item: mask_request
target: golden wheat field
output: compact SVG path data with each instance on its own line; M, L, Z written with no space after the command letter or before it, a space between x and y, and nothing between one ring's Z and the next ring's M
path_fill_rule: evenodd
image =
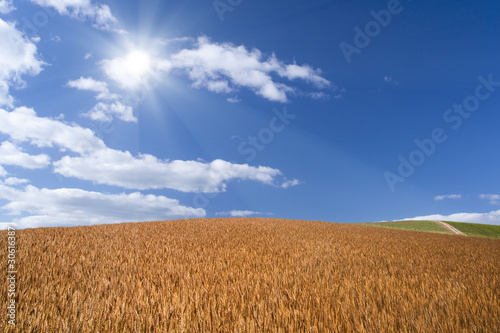
M345 224L274 219L235 218L231 219L206 219L93 226L87 227L30 229L17 231L18 289L16 327L11 327L2 319L0 331L11 332L310 332L500 332L500 240L403 231ZM2 278L2 309L6 313L7 281ZM0 248L7 248L7 231L2 231ZM3 264L6 272L6 258Z

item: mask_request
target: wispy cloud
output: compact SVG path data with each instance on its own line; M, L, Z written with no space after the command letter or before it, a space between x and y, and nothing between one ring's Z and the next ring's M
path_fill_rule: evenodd
M462 195L458 194L451 194L449 195L439 195L434 198L435 201L441 201L447 199L454 199L454 200L462 198Z
M12 186L29 183L29 180L25 179L21 179L14 177L9 177L4 180L4 184L11 186Z
M485 200L489 200L490 204L495 205L500 205L500 195L496 194L481 194L480 193L479 198Z
M119 98L120 96L116 94L111 94L108 88L108 84L106 82L94 80L93 78L89 77L80 77L79 79L70 81L67 84L68 87L77 88L75 89L86 91L91 91L99 94L95 98L102 100L110 100Z
M392 78L394 77L386 76L385 75L384 80L385 82L389 84L390 83L395 84L393 85L399 86L400 83L397 81Z
M233 210L231 211L221 212L217 212L216 215L223 216L242 217L246 217L256 215L273 215L272 213L268 213L258 212L247 210Z
M61 38L57 35L53 34L51 34L50 39L51 42L57 43L61 42Z
M403 219L406 220L437 220L448 221L465 222L474 223L491 224L500 225L500 210L492 211L488 213L458 213L447 215L436 214L423 216L419 216L411 218Z
M299 180L295 179L291 180L285 180L281 185L281 187L286 189L287 188L296 186L302 184Z
M227 101L231 103L238 103L242 101L237 97L230 97L226 99L228 100Z
M0 14L6 14L14 10L15 10L15 7L13 5L13 4L12 0L0 0Z
M120 102L106 103L101 102L96 105L88 112L82 115L90 118L90 119L103 122L108 122L112 121L114 117L122 120L126 122L137 122L137 118L134 116L132 107L127 105Z
M113 31L117 31L116 26L118 22L116 18L112 14L109 6L93 2L90 0L31 0L31 2L40 6L53 8L61 15L69 16L78 20L91 22L93 27L100 30Z

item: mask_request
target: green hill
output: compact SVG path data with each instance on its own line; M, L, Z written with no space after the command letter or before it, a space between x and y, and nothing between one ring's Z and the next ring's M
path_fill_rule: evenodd
M500 239L500 226L498 225L477 224L475 223L451 222L445 221L447 223L470 236L477 237L482 237Z
M363 223L363 225L395 229L426 232L440 233L449 234L453 234L452 232L438 224L432 221L396 221L394 222L387 222L367 223Z
M440 225L433 221L397 221L393 222L362 223L362 225L395 229L426 232L450 234L454 234L453 232ZM478 224L474 223L452 222L445 221L445 222L466 234L467 236L476 237L480 237L500 239L500 226L494 225Z

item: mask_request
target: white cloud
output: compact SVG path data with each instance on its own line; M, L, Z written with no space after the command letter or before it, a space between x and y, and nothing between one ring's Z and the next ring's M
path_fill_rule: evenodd
M489 224L500 225L500 210L492 211L488 213L457 213L449 215L445 215L437 214L404 219L405 220L433 220L448 221L463 222L474 223Z
M401 85L400 84L399 82L393 79L393 77L385 76L384 79L385 82L389 84L393 84L397 86Z
M7 172L0 164L0 177L3 177L7 176Z
M12 0L0 0L0 14L6 14L14 10L16 10L15 9L12 4Z
M101 102L96 105L88 112L83 115L97 121L107 122L112 121L114 117L116 117L127 122L137 122L137 118L133 114L133 108L120 102L107 103ZM82 77L77 80L67 82L67 86L81 90L92 91L99 94L95 97L100 100L114 100L122 97L116 94L111 94L109 90L106 82L97 81L90 77Z
M329 86L330 82L319 75L322 72L319 70L315 70L311 67L307 65L300 66L296 64L288 65L284 65L280 63L281 68L277 70L281 77L282 76L287 78L290 80L300 79L304 80L313 84L317 87L322 88Z
M12 107L13 105L14 99L9 93L9 87L7 83L7 82L1 80L1 77L0 79L0 106L5 106Z
M9 177L11 178L6 178L4 181L5 184L8 185L12 186L29 183L29 180L25 179L21 179L14 177Z
M230 103L238 103L242 101L237 97L234 96L232 97L227 98L227 101Z
M323 92L311 92L313 93L309 93L306 95L313 99L325 99L325 100L329 98L329 95ZM333 97L336 99L338 99L337 96L340 96L341 98L341 95L337 95Z
M61 38L57 35L51 34L50 41L55 42L53 43L57 43L61 42Z
M280 61L273 55L263 61L262 53L258 49L248 50L243 46L237 46L227 43L211 43L207 37L199 37L195 49L184 49L171 57L172 66L187 72L195 87L204 87L211 91L218 93L229 93L237 91L241 87L249 88L257 94L271 101L284 102L288 101L287 94L295 90L283 83L275 82L270 75L274 73L281 77L290 80L302 79L320 88L329 86L330 82L320 76L320 70L315 70L308 65L300 66L295 64L287 65Z
M65 156L59 161L53 163L55 171L66 177L74 177L85 180L132 189L158 189L167 188L185 192L211 192L224 191L227 182L234 180L249 180L275 186L281 173L279 170L264 166L254 167L247 164L234 164L221 160L216 160L210 163L206 163L195 161L163 161L151 155L141 155L134 157L130 153L108 148L103 141L96 137L92 131L75 125L70 125L54 119L38 117L33 109L22 107L10 112L0 109L0 132L9 135L14 141L27 142L38 147L51 147L56 146L78 153L79 157Z
M125 222L164 220L178 218L200 218L206 215L205 211L200 208L196 209L180 205L179 201L162 196L144 195L140 193L123 194L106 194L70 188L52 189L40 189L30 185L21 190L10 187L0 182L0 198L10 201L1 208L11 215L28 215L23 217L15 218L13 222L21 228L27 228L43 226L67 226Z
M0 164L5 165L11 165L20 166L24 168L31 169L36 169L43 168L47 167L50 163L50 156L42 154L40 155L31 155L24 153L21 149L10 142L6 141L0 145Z
M87 60L93 57L92 53L88 52L90 53L86 53L84 56L84 59Z
M112 14L109 6L97 3L91 2L91 0L31 0L32 3L45 7L51 7L57 10L60 15L65 15L83 21L90 21L93 27L97 29L111 31L117 31L116 29L117 19Z
M28 39L23 37L22 33L17 30L14 23L7 22L0 19L0 53L0 106L6 106L13 107L14 98L9 93L9 87L20 88L24 87L25 83L22 79L22 75L37 75L42 69L44 62L38 58L36 45Z
M479 198L485 200L489 200L491 205L500 205L500 195L496 194L481 194L480 193Z
M292 187L302 184L301 183L299 180L295 179L291 180L285 180L281 185L281 187L287 189L285 188Z
M195 40L194 38L185 36L186 37L179 37L164 39L166 38L157 38L156 41L161 45L168 45L176 43L192 42Z
M114 116L124 121L129 122L137 122L137 118L133 114L133 108L120 102L108 103L103 103L101 102L96 105L88 112L83 115L97 121L108 122L112 121Z
M115 94L111 94L108 88L108 84L105 82L95 80L90 77L84 78L86 77L80 77L79 79L67 82L67 86L70 87L75 88L79 90L90 91L98 93L96 97L97 99L110 100L119 98L120 96Z
M12 4L12 0L0 0L0 14L7 14L16 9Z
M0 132L9 135L14 141L27 142L38 147L52 147L55 145L61 148L67 149L80 154L84 154L106 148L104 142L95 136L93 132L89 129L83 128L77 125L70 125L54 119L38 117L33 109L21 107L9 112L0 108Z
M268 213L258 212L247 210L231 210L233 211L223 212L217 212L216 215L228 216L237 217L245 217L255 215L273 215L272 213Z
M216 160L210 163L206 163L195 161L163 161L151 155L144 154L134 158L130 153L111 149L102 149L86 156L76 157L65 156L61 160L54 163L55 171L66 177L72 177L92 181L97 183L118 186L125 188L142 190L167 188L185 192L216 192L225 190L227 182L233 180L252 180L271 185L275 182L277 177L282 174L279 170L261 166L253 167L246 164L234 164L221 160Z
M445 199L458 199L462 198L462 195L458 194L452 194L448 195L439 195L434 198L435 201L441 201Z

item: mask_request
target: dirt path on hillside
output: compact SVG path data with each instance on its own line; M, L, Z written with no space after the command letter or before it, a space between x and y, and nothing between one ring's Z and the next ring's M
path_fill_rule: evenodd
M442 226L456 234L459 235L467 236L466 234L459 230L449 224L442 221L433 221L436 223Z

